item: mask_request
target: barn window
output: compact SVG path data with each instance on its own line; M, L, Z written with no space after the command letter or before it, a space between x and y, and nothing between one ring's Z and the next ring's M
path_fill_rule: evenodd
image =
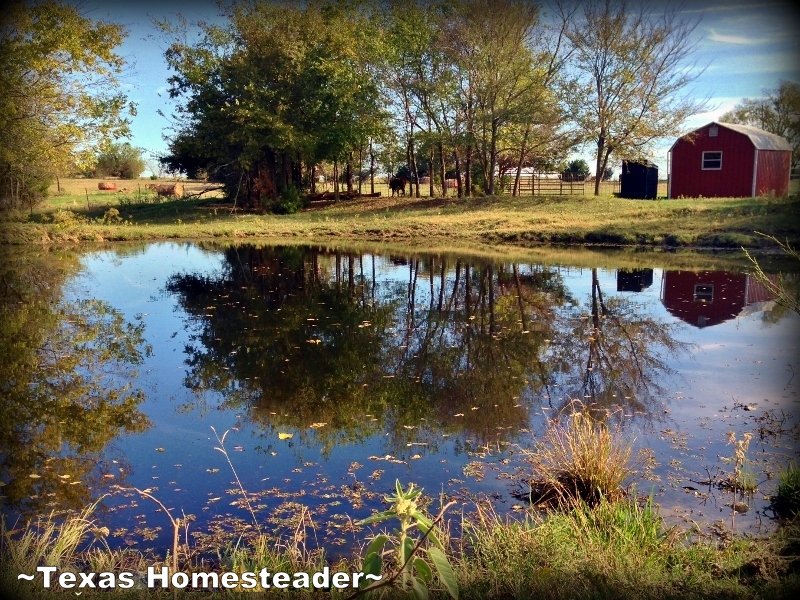
M713 125L709 127L709 137L718 137L718 126L714 125Z
M702 170L721 170L722 162L722 151L709 151L702 153Z
M694 301L702 303L709 303L713 301L714 288L714 284L696 284L694 287Z

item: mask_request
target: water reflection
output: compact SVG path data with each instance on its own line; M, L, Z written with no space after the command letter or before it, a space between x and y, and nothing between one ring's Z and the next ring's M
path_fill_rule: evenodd
M143 336L143 325L126 322L117 310L100 300L60 301L65 279L78 271L76 256L63 254L43 258L20 255L4 261L0 270L0 367L2 374L0 414L0 473L4 505L28 516L49 512L53 509L82 509L97 498L110 481L123 481L129 469L123 460L112 463L105 454L109 443L122 434L143 432L151 423L139 409L144 394L133 385L137 375L135 370L147 352Z
M213 276L189 272L173 276L167 286L194 321L194 335L185 350L190 368L184 384L197 393L212 390L223 395L227 408L252 408L252 418L270 430L295 427L328 451L338 443L359 441L384 430L389 432L389 449L396 452L422 439L433 451L441 434L459 436L479 444L512 440L529 425L529 408L544 398L553 406L576 398L600 408L622 407L627 411L648 412L660 378L670 371L664 357L687 347L674 339L673 326L647 313L633 297L606 297L593 268L591 295L585 302L572 297L558 268L514 264L504 265L435 257L390 260L392 277L378 271L375 256L309 250L239 247L226 250L224 268Z
M762 310L760 319L747 312L768 306L749 283L736 321L700 329L675 316L665 304L674 272L630 267L628 271L491 261L461 256L385 255L309 248L203 247L191 244L160 244L73 256L19 257L0 266L0 371L9 378L0 382L0 477L4 513L83 507L116 483L148 489L172 507L197 516L194 531L213 530L223 521L249 523L253 517L231 498L229 466L215 449L209 426L230 431L227 442L239 478L255 500L258 522L281 527L281 512L302 504L321 525L320 544L347 542L333 519L358 519L377 506L396 478L465 499L487 493L512 503L509 479L522 464L518 447L531 447L545 421L576 399L624 419L625 430L656 455L657 498L667 506L698 506L685 490L728 454L724 434L733 427L740 433L774 414L795 392L795 346L788 342L799 321L791 314L785 327L764 327L782 318L779 309ZM134 509L130 491L106 499L104 516L118 543L169 546L165 517L155 504ZM737 415L723 406L733 395L742 405L764 407ZM707 272L696 273L697 285L714 284L715 303L723 289ZM726 273L722 280L731 282L742 276Z

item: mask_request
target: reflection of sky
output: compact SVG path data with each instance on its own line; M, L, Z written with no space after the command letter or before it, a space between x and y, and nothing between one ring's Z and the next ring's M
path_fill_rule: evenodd
M141 367L139 384L148 396L142 408L155 425L145 433L116 440L114 447L126 456L134 469L125 483L142 488L158 485L157 495L169 505L200 516L237 510L227 505L235 498L224 492L232 487L233 476L223 456L216 450L211 425L221 434L233 427L225 442L244 487L252 492L276 487L308 492L296 500L312 507L324 502L311 493L327 486L351 485L355 480L347 471L354 461L363 465L355 475L369 490L388 493L396 478L421 484L432 495L440 491L498 492L506 508L512 503L506 481L496 479L497 472L489 470L481 483L461 473L464 464L478 459L460 449L465 440L443 439L435 455L423 446L408 446L398 457L404 464L368 458L386 456L390 432L379 432L364 442L333 449L327 460L313 443L303 442L303 430L288 440L279 440L276 432L262 431L242 414L218 408L224 399L211 392L198 399L182 384L187 371L185 348L194 327L173 296L163 292L168 278L178 273L219 274L224 263L222 253L201 250L190 244L160 243L123 257L109 251L90 254L83 259L84 271L68 285L67 299L100 298L132 320L140 313L146 325L145 340L154 347L153 356ZM755 429L751 419L770 407L790 412L796 408L800 371L797 348L800 318L793 313L772 327L764 325L758 312L703 329L691 327L669 314L658 299L663 271L655 269L652 286L641 293L616 293L616 271L601 269L597 273L605 299L622 294L647 307L656 317L677 325L678 340L695 344L693 353L669 361L676 374L662 383L665 388L654 420L634 426L640 443L656 449L662 479L655 488L663 505L709 511L689 503L680 486L707 474L703 467L719 465L718 456L732 454L724 433L731 427L739 433ZM585 307L591 295L591 268L557 268L572 297ZM408 285L409 266L392 264L388 258L375 258L379 291ZM670 436L661 433L668 429L688 434L688 451L670 448ZM417 305L428 305L430 292L428 275L419 274ZM540 432L542 413L536 398L523 397L522 402L532 401L531 428ZM334 510L358 518L368 515L370 505L358 511L344 505ZM131 514L118 515L116 526L133 526ZM732 410L734 402L756 405L757 411ZM505 454L490 453L485 460L494 468ZM364 257L364 275L371 280L371 257ZM211 497L223 497L207 514L207 499ZM386 471L378 481L368 478L377 468ZM676 474L681 484L670 485L667 474ZM529 446L534 440L523 435L518 442ZM668 465L674 457L682 461L682 466ZM447 272L447 283L452 286L453 270ZM753 451L768 450L754 442ZM433 292L438 293L438 267Z

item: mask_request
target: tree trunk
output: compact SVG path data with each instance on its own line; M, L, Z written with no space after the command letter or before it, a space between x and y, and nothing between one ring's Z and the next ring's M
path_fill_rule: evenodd
M339 201L339 179L338 162L335 158L334 163L334 174L333 172L334 180L334 201L337 202Z
M520 196L520 185L521 173L527 149L527 143L530 132L530 126L526 127L526 128L521 146L519 158L517 166L515 180L512 195L515 196Z
M605 145L605 137L602 133L598 138L597 143L596 174L595 179L595 186L594 195L599 196L600 179L601 175L600 170L602 166L603 157L603 153Z
M465 162L465 193L465 197L471 197L472 187L471 173L472 167L472 145L470 142L467 147Z
M375 194L374 174L375 166L375 156L373 146L373 141L370 137L370 144L369 148L370 158L370 190L371 194Z
M454 154L456 173L457 191L457 195L460 199L464 196L463 191L461 171L461 165L460 158L457 148L454 152Z
M429 183L429 195L432 199L435 196L433 170L434 170L434 150L431 144L429 152L429 169L428 173Z
M438 146L439 162L439 169L442 188L442 197L445 198L448 196L448 193L446 185L446 172L444 154L443 144L440 140L437 145Z

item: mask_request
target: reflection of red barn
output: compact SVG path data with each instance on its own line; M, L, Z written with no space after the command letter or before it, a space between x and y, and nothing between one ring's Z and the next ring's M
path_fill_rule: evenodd
M666 271L662 281L661 299L664 305L671 314L696 327L703 327L715 325L736 317L747 305L774 299L774 297L761 283L745 274L706 271L702 272Z
M788 191L792 149L784 138L751 126L713 122L677 140L669 151L670 165L669 198L688 197L746 197L757 196L773 192L778 195L786 195Z

